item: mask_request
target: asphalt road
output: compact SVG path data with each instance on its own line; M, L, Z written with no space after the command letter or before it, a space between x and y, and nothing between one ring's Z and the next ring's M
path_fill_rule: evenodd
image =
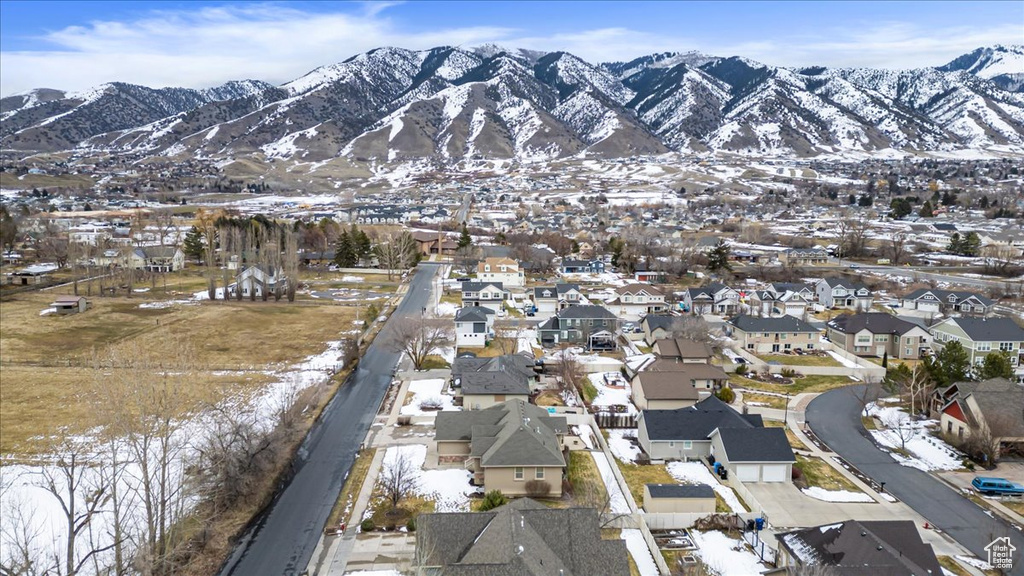
M301 574L306 568L347 475L388 388L400 355L376 343L371 345L360 361L357 371L340 389L304 440L293 463L294 475L290 483L281 489L270 506L238 544L220 573L224 576L285 576ZM375 342L383 342L390 325L397 317L419 315L424 307L428 306L431 286L439 266L425 263L420 265L404 298Z
M885 489L915 510L937 528L944 531L966 548L983 560L987 558L985 547L997 537L1009 536L1017 550L1013 567L1009 574L1024 575L1024 536L1003 520L991 517L977 505L949 487L943 482L920 470L900 465L871 441L860 420L860 403L848 389L837 389L821 395L811 402L806 411L806 419L815 434L834 451L877 482L885 482Z

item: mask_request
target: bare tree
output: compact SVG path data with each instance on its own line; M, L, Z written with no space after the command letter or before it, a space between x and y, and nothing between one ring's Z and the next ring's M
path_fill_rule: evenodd
M891 259L892 266L899 266L902 262L907 253L907 247L908 235L903 231L898 231L889 236L888 243L889 252Z
M582 366L574 354L570 353L566 344L562 348L559 352L555 367L555 373L562 388L566 390L573 390L577 392L583 397L583 391L586 381L586 375L583 370Z
M908 415L901 411L892 411L883 421L888 430L892 431L901 442L901 448L906 451L906 442L914 438L916 432Z
M93 520L109 500L109 486L102 482L102 477L91 473L89 459L91 454L82 443L76 440L65 430L60 430L47 451L54 456L53 462L41 469L41 486L56 499L62 512L62 519L64 523L64 575L71 576L77 574L92 557L113 548L113 544L97 547L87 546L89 550L80 550Z
M871 417L870 406L874 403L881 397L882 389L873 382L868 381L864 386L852 386L845 389L856 398L861 408L861 416Z
M674 318L670 325L671 337L690 340L706 344L710 346L714 346L718 343L713 336L710 325L701 317L697 316L682 316Z
M42 576L61 572L62 568L58 558L48 556L44 551L45 546L43 529L36 521L34 515L36 507L29 502L23 500L10 498L6 493L3 499L4 505L0 513L0 535L5 545L0 547L0 574L14 576ZM3 486L3 493L8 491L10 486Z
M454 325L450 320L446 319L427 317L404 317L395 320L388 328L388 333L384 342L387 347L396 352L404 352L411 360L416 370L422 369L428 356L438 352L452 342L454 330Z
M286 229L284 235L284 249L282 267L285 273L286 279L286 285L285 289L288 302L294 302L299 281L299 268L298 239L294 233L290 230ZM280 294L276 294L275 298L280 300Z
M384 496L390 504L392 509L397 509L401 500L415 491L419 485L420 473L410 455L408 451L396 447L386 452L379 479L379 483Z
M395 270L406 269L414 265L419 255L417 244L409 232L400 230L388 230L378 237L377 244L374 248L374 252L378 259L380 267L385 268L387 272L390 281Z

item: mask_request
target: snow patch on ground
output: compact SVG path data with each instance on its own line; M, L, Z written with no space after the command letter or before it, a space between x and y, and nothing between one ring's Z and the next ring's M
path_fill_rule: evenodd
M638 437L636 429L613 429L608 431L609 435L608 440L609 449L617 459L624 463L635 463L636 459L640 454L640 448L629 439Z
M674 479L682 484L705 484L711 486L714 490L730 508L734 512L747 512L746 508L742 505L731 487L721 484L716 476L701 462L670 462L667 466L667 470Z
M620 485L616 480L609 461L605 453L601 451L592 451L592 455L610 498L610 512L618 514L629 514L631 511L627 500L621 489Z
M753 552L749 550L743 541L730 538L724 534L716 531L708 532L691 531L690 535L698 549L696 554L701 557L705 565L720 576L748 576L761 574L767 568Z
M474 490L470 483L471 471L461 469L423 470L427 450L427 446L422 444L412 444L387 447L382 463L382 470L393 464L398 458L406 457L420 473L415 493L435 502L435 512L466 512L470 511L469 494ZM369 506L363 517L364 519L370 517L374 511Z
M953 557L959 562L979 569L985 571L993 570L993 567L985 561L972 557L961 555L957 555Z
M440 302L436 308L436 315L440 317L454 317L456 313L460 307L456 304L448 302Z
M458 410L453 404L453 397L442 392L447 382L443 379L411 380L408 387L408 393L412 395L410 403L402 407L400 413L404 415L414 415L435 414L438 410L424 410L420 405L427 401L440 406L439 410Z
M827 502L841 503L862 502L875 502L868 494L861 492L854 492L843 490L827 490L816 486L804 488L801 491L808 496L820 500Z
M917 468L925 471L961 469L964 456L937 437L933 436L930 432L938 427L938 422L934 420L915 421L899 408L890 406L879 406L872 404L868 406L869 413L880 421L887 429L870 431L876 442L890 449L902 449L904 444L896 430L890 428L897 424L912 435L906 440L905 447L911 456L904 456L894 451L890 451L890 455L902 465Z
M842 356L830 350L828 354L838 362L844 366L850 368L857 368L859 367L857 363Z
M605 372L603 373L595 373L588 375L588 379L597 390L598 394L591 403L592 406L603 407L608 407L622 405L626 406L629 414L636 414L637 410L630 400L631 390L629 383L617 372Z
M648 546L639 529L623 529L621 532L621 537L626 543L627 548L635 563L641 576L659 576L659 571Z

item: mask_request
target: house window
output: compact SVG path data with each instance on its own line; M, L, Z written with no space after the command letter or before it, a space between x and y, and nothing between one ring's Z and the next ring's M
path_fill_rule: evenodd
M814 349L814 344L810 343L808 344L807 345L807 349Z
M874 339L876 343L877 342L888 342L889 338L888 335L876 335Z
M520 467L515 467L514 470L514 479L518 481L520 481L524 479L524 468Z
M784 345L784 350L788 350L787 351L791 349L791 344L788 344L788 343Z
M991 350L991 342L978 342L976 345L976 350L982 352L986 352Z
M754 345L753 343L748 343L746 347L750 350L753 350L755 346Z
M947 423L947 432L951 433L952 431L952 423L953 422L949 421Z
M1001 342L999 346L1000 351L1013 351L1014 349L1014 343L1012 342Z
M536 470L535 475L535 479L539 480L543 480L545 476L545 469L540 467L539 466Z
M691 449L692 447L692 441L684 441L683 444L683 448L686 449Z

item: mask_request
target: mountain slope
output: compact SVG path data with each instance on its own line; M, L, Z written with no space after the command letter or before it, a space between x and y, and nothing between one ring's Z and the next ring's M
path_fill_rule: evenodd
M1016 92L1024 92L1024 45L1013 45L1007 46L998 45L988 48L979 48L967 54L961 56L936 69L947 72L962 71L990 80L997 85L1006 90Z

